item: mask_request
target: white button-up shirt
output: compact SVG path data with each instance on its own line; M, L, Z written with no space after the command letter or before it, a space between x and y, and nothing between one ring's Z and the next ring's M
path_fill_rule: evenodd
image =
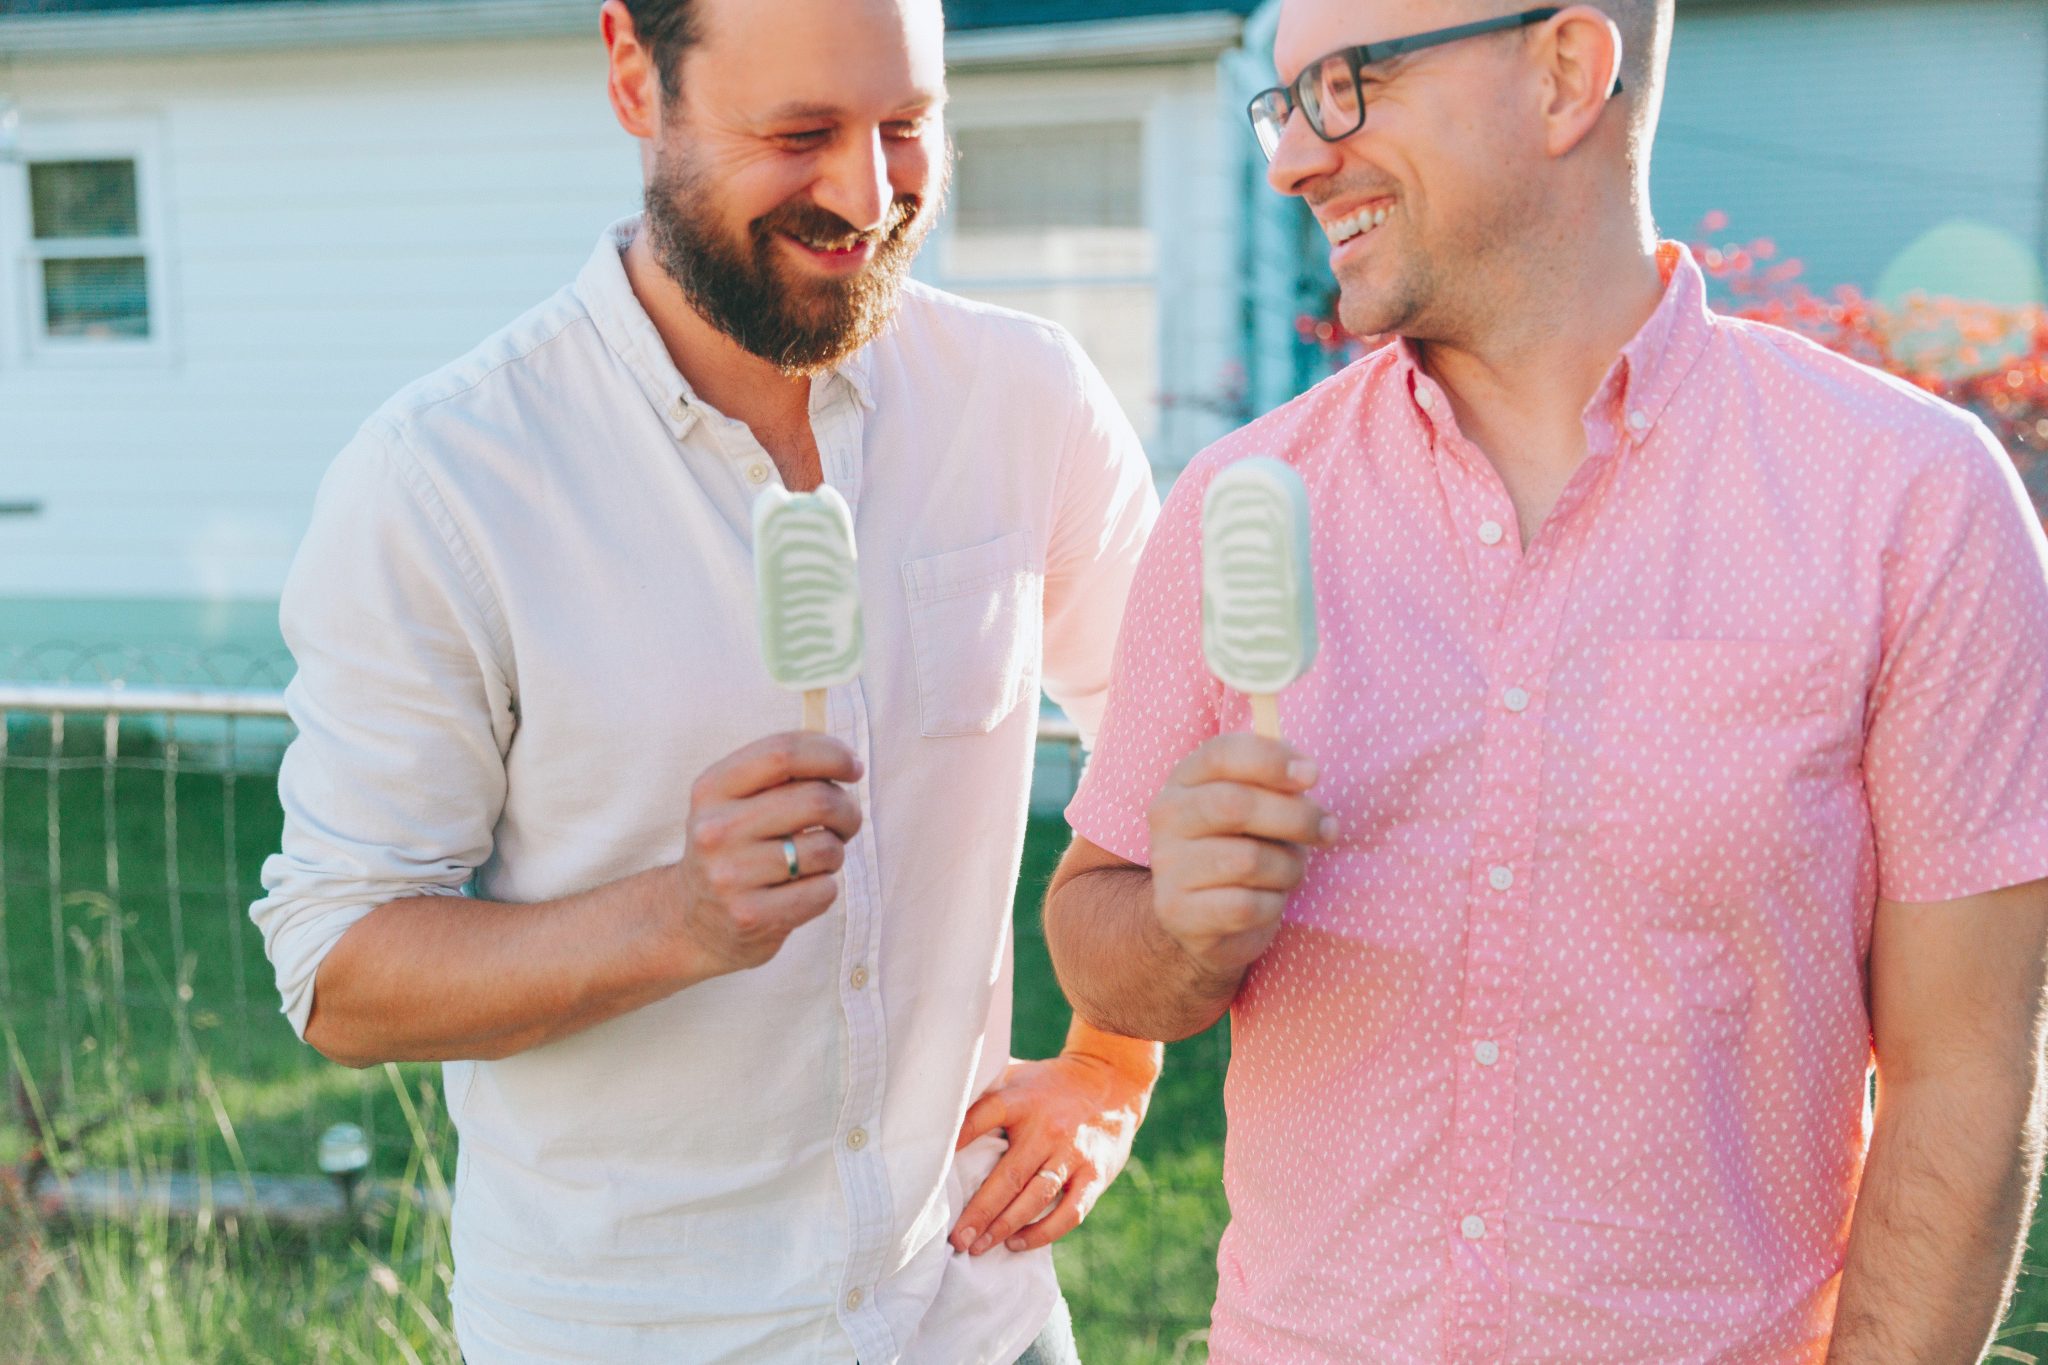
M1042 1327L1057 1293L1048 1252L954 1255L945 1236L1001 1150L995 1138L953 1155L963 1113L1009 1061L1012 900L1022 844L1041 684L1092 736L1129 579L1157 506L1146 458L1098 373L1053 325L910 285L889 331L811 389L811 420L825 475L855 513L867 644L864 675L829 694L829 728L863 759L864 830L850 843L836 905L760 968L713 980L567 1039L500 1061L448 1063L444 1086L460 1135L454 1231L456 1332L470 1361L1010 1362ZM619 252L638 226L611 229L574 284L447 368L401 392L369 421L330 471L283 599L283 628L300 667L288 698L299 732L280 775L286 830L254 907L291 1021L304 1032L317 966L347 927L380 903L427 893L532 903L613 881L681 856L692 780L742 744L800 725L801 699L771 684L757 648L749 509L775 468L749 430L695 398L629 287Z

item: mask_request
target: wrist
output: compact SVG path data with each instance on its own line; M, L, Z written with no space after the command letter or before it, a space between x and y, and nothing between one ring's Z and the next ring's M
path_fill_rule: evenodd
M1128 1085L1147 1092L1156 1084L1163 1066L1163 1045L1156 1042L1102 1032L1087 1025L1077 1016L1060 1056L1103 1068Z

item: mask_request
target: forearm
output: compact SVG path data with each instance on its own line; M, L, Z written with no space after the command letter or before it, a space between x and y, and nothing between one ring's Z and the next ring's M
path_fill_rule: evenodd
M1923 1074L1904 1084L1880 1084L1870 1156L1855 1207L1829 1365L1874 1365L1903 1361L1975 1365L2009 1298L2041 1168L2040 1081L2029 1066L2002 1073Z
M418 898L387 903L351 927L319 966L305 1039L330 1059L356 1067L382 1062L501 1058L559 1039L657 1000L716 974L701 957L655 936L664 919L655 905L674 869L660 868L560 900L518 906L459 897Z
M1205 970L1163 930L1153 910L1151 873L1143 869L1118 867L1082 872L1054 885L1044 909L1048 943L1060 983L1079 1016L1095 1028L1128 1039L1177 1041L1208 1029L1227 1011L1242 981L1242 971L1219 975Z

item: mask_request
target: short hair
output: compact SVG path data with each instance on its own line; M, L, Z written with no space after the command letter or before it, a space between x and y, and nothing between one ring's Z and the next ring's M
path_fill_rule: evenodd
M1626 97L1630 100L1630 150L1632 162L1646 166L1661 107L1675 16L1675 0L1589 0L1612 19L1622 35L1623 49L1621 76Z
M695 0L624 0L639 40L650 52L656 65L664 98L672 103L678 97L680 63L686 51L702 39L702 32Z

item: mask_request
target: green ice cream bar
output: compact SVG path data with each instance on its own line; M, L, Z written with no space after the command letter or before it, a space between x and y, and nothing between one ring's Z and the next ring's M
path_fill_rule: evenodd
M1316 657L1318 642L1313 581L1309 552L1309 506L1305 486L1291 466L1274 459L1258 456L1233 463L1215 477L1205 493L1202 521L1203 644L1210 669L1226 686L1249 695L1274 696L1308 670Z
M758 619L763 655L772 679L783 687L799 691L819 690L849 682L861 673L863 640L852 517L844 499L828 485L812 493L792 493L778 486L764 490L754 503L753 514Z

